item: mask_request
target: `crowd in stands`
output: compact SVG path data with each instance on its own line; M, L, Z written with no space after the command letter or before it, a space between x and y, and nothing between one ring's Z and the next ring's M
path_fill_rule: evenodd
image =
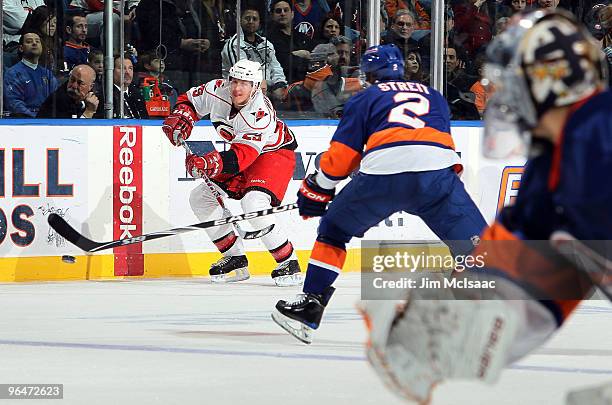
M228 76L229 69L238 59L247 58L262 63L267 94L279 111L305 117L340 117L345 101L366 86L358 71L359 58L366 46L366 34L369 21L367 0L288 0L242 1L239 14L234 0L126 0L124 10L119 10L121 2L113 1L113 45L116 52L123 46L125 58L113 54L113 117L138 118L160 118L168 114L180 93L209 80ZM3 71L4 117L105 118L104 101L111 96L104 93L104 0L3 0ZM446 4L444 50L446 95L454 120L476 120L481 118L495 89L483 79L486 47L493 37L503 31L514 14L536 8L565 8L574 13L600 42L612 62L612 5L605 1L525 0L449 0ZM381 42L398 45L405 59L405 79L429 85L431 38L431 0L381 0ZM124 26L125 44L120 44L120 25Z

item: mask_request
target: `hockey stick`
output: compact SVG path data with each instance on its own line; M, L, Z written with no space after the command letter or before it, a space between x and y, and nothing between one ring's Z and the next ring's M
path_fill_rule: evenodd
M557 231L552 233L550 239L550 243L552 247L571 263L588 275L591 280L608 299L612 302L612 285L603 285L602 280L607 277L612 280L612 261L597 252L569 233L564 231Z
M225 205L223 198L206 174L202 173L201 177L215 198L222 209L224 217L230 217L234 215L231 212ZM234 226L237 232L242 239L254 239L262 237L269 233L274 228L274 224L268 226L260 230L254 231L245 231L240 227L238 223L235 223ZM181 144L185 149L188 154L193 154L193 153L185 140L180 139Z
M233 224L243 220L250 220L256 218L288 211L298 208L297 203L292 203L262 210L214 220L207 221L183 227L174 228L164 231L154 232L125 239L121 239L108 242L98 242L90 240L77 231L64 219L60 215L53 213L49 215L48 220L49 225L60 235L73 244L83 250L89 252L95 252L121 246L133 244L175 235L196 230L203 229L226 224Z

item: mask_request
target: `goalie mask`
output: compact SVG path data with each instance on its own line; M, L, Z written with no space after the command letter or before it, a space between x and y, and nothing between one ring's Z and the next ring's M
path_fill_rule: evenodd
M250 81L252 84L252 89L249 97L245 105L251 100L253 99L256 93L260 89L263 79L262 68L260 63L246 59L241 59L232 66L229 71L229 76L230 82L232 78L246 81Z
M541 117L552 108L569 106L586 98L605 86L603 55L593 37L575 21L573 16L566 12L540 10L525 14L519 14L512 18L510 26L491 43L487 49L488 62L485 67L485 77L497 90L489 102L485 114L484 154L488 157L502 158L514 155L527 156L531 136L528 131L536 127Z

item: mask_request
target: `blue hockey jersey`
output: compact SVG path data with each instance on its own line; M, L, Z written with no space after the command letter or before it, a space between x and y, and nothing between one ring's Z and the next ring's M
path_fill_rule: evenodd
M561 262L543 248L555 231L565 231L582 241L601 255L609 257L608 241L612 240L612 183L609 179L612 168L612 116L609 109L612 104L612 93L608 90L595 95L573 106L562 132L555 144L541 140L538 149L542 152L529 160L525 168L517 198L514 205L503 209L498 218L481 236L481 243L473 254L487 253L486 264L488 274L496 273L513 281L542 302L554 315L559 325L563 323L576 307L582 298L588 295L591 284L585 274L566 262ZM539 245L529 241L544 241Z
M345 105L344 114L333 136L329 150L322 157L320 164L321 171L333 182L347 177L358 165L362 173L380 175L437 170L454 166L457 171L461 170L460 159L456 152L453 140L450 134L449 108L443 96L435 90L419 83L398 81L384 81L375 84L352 97Z
M512 224L507 225L516 229L524 239L547 240L554 230L565 230L581 240L612 240L612 184L609 179L612 169L612 116L609 111L612 104L612 94L609 90L592 97L576 106L567 121L559 142L539 156L530 160L526 166L521 185L515 204L511 209ZM538 221L530 220L538 217Z

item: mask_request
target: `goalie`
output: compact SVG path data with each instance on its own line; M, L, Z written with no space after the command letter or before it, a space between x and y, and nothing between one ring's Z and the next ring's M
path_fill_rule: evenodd
M606 87L603 56L593 38L566 12L538 11L513 17L512 24L489 45L486 74L496 89L485 114L485 152L492 157L506 157L508 153L528 152L529 157L515 204L502 210L495 223L485 230L473 255L487 252L484 276L497 281L497 288L489 300L476 300L455 289L445 289L434 295L412 290L403 302L369 301L363 305L363 313L370 332L367 350L369 360L379 375L395 393L421 403L428 403L434 385L444 380L461 378L495 382L503 368L538 348L558 331L578 305L598 287L609 297L612 292L610 269L612 230L612 183L608 180L612 169L612 94ZM594 399L603 393L595 390L584 393L588 398L579 403L600 404ZM559 242L573 241L575 249L569 255ZM456 277L466 277L467 271Z
M192 176L212 179L217 193L212 191L206 181L197 186L191 193L189 202L194 213L201 222L222 217L223 209L215 194L219 193L224 197L240 200L244 212L257 211L280 205L294 171L296 142L294 135L284 122L277 119L275 110L269 100L261 91L262 73L260 63L244 59L239 61L230 69L229 80L215 80L191 89L180 96L173 111L165 120L162 128L171 143L176 146L188 139L195 123L207 114L220 137L230 144L229 150L221 152L214 151L202 156L188 154L186 161L187 172ZM300 268L292 244L272 217L252 219L249 224L257 231L271 230L260 238L278 264L271 274L276 284L280 286L301 284ZM240 281L249 278L248 263L242 241L229 224L205 230L224 257L212 265L209 271L213 282Z

